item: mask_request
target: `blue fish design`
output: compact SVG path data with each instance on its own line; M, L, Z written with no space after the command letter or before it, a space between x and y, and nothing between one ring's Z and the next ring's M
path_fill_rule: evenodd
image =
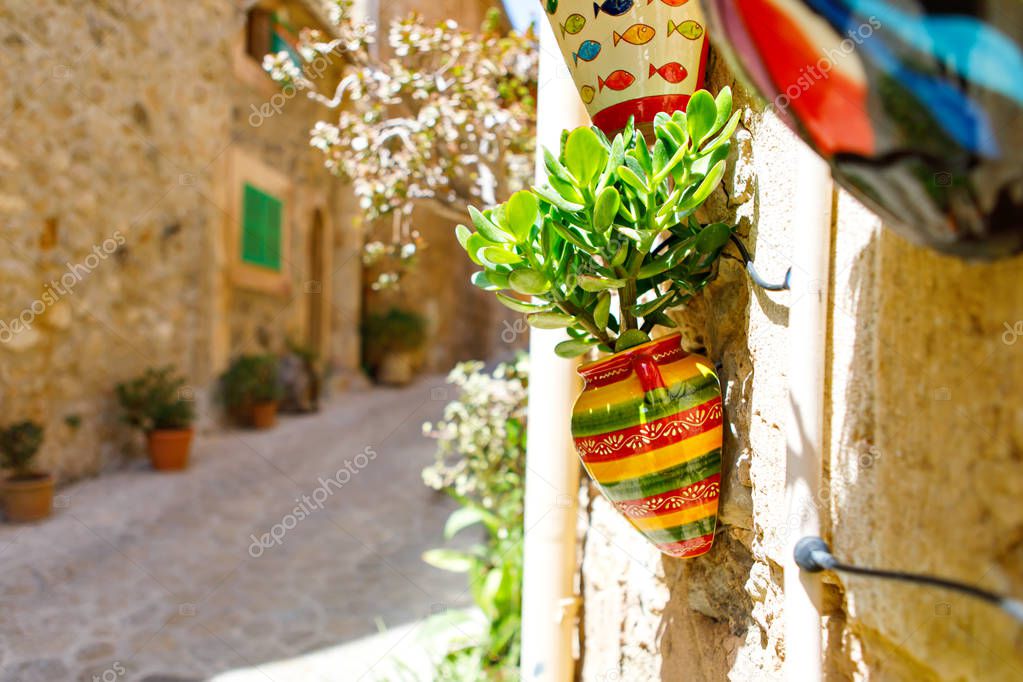
M593 3L594 17L597 17L601 11L611 16L621 16L630 10L633 6L635 0L604 0L603 4Z
M575 65L578 66L578 61L581 59L588 62L596 58L601 50L602 46L599 42L592 40L585 40L579 47L577 52L572 53Z

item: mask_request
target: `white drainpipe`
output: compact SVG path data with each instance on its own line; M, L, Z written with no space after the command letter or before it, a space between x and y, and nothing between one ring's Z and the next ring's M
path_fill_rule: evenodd
M569 682L574 676L573 640L577 599L575 592L577 507L580 465L573 447L570 431L571 408L579 391L579 380L575 373L576 362L562 359L554 355L554 346L565 337L563 330L530 330L530 369L525 494L525 527L522 620L522 680L542 682ZM562 130L586 124L589 120L565 66L549 22L541 19L537 143L557 153ZM545 180L541 154L537 155L537 181Z
M820 604L821 590L819 575L802 573L792 558L794 543L806 535L820 536L820 494L821 460L823 454L825 358L827 339L827 309L830 268L831 216L833 189L827 165L805 145L800 145L793 209L792 232L793 250L788 330L790 350L788 371L790 411L787 426L786 496L787 500L787 545L784 550L785 679L791 682L821 682L823 666Z

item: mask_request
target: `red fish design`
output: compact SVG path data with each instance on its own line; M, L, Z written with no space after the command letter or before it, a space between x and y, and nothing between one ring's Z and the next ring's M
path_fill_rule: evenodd
M601 92L605 86L613 90L619 91L624 90L631 86L635 81L635 76L631 73L627 71L619 69L614 71L605 78L598 77L598 88Z
M678 7L684 5L689 0L660 0L665 4L672 7ZM647 5L651 4L656 0L648 0Z
M649 66L649 77L651 78L656 74L660 75L662 78L670 83L675 84L682 82L687 76L688 72L682 64L678 62L669 62L659 67L655 67L652 62Z

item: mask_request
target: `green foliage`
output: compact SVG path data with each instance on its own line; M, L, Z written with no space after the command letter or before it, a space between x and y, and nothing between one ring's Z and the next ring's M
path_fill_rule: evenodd
M236 358L220 377L223 402L229 409L246 409L257 403L277 401L281 398L282 391L278 378L278 358L271 354L261 354L257 355L242 355Z
M143 375L130 381L117 384L115 393L124 412L123 421L146 432L157 429L187 429L194 419L194 405L186 389L186 380L175 372L174 367L168 366L159 369L153 368L147 369Z
M498 300L514 310L528 314L529 323L541 328L566 327L570 339L558 346L559 354L571 358L597 346L608 352L644 343L655 325L675 326L664 312L685 303L711 279L715 261L730 238L732 227L721 223L702 224L694 215L723 178L732 133L738 124L739 112L732 113L731 91L726 86L716 99L704 90L694 94L685 112L657 115L654 122L655 142L651 147L631 124L611 142L596 128L581 127L564 136L559 157L545 149L547 184L515 193L507 202L484 211L468 209L475 230L459 225L456 237L473 261L484 269L472 278L474 285L497 294ZM535 297L529 304L522 297Z
M0 453L3 467L13 469L15 477L31 476L31 463L42 443L43 437L43 427L34 421L26 420L11 425L0 430Z
M447 540L466 529L479 526L485 530L485 540L465 550L445 548L425 552L424 560L438 568L466 574L473 597L489 624L480 641L462 643L448 653L434 677L438 680L517 680L520 645L524 474L525 468L527 367L523 358L514 364L501 364L490 375L482 371L483 363L463 363L456 366L447 380L461 389L458 398L446 406L441 423L424 425L424 431L438 441L437 462L422 473L427 486L449 493L461 506L449 517L444 533Z
M362 356L364 369L371 375L375 375L387 356L396 354L416 352L425 346L427 334L426 320L420 315L414 312L393 307L385 313L376 313L367 315L362 324Z

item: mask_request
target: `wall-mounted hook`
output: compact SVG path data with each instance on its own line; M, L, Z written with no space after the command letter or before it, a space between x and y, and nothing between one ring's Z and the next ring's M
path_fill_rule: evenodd
M774 283L766 281L755 268L751 255L745 245L734 233L730 238L739 251L748 273L754 284L763 289L769 291L782 291L790 289L791 268L787 269L783 282L779 283Z

